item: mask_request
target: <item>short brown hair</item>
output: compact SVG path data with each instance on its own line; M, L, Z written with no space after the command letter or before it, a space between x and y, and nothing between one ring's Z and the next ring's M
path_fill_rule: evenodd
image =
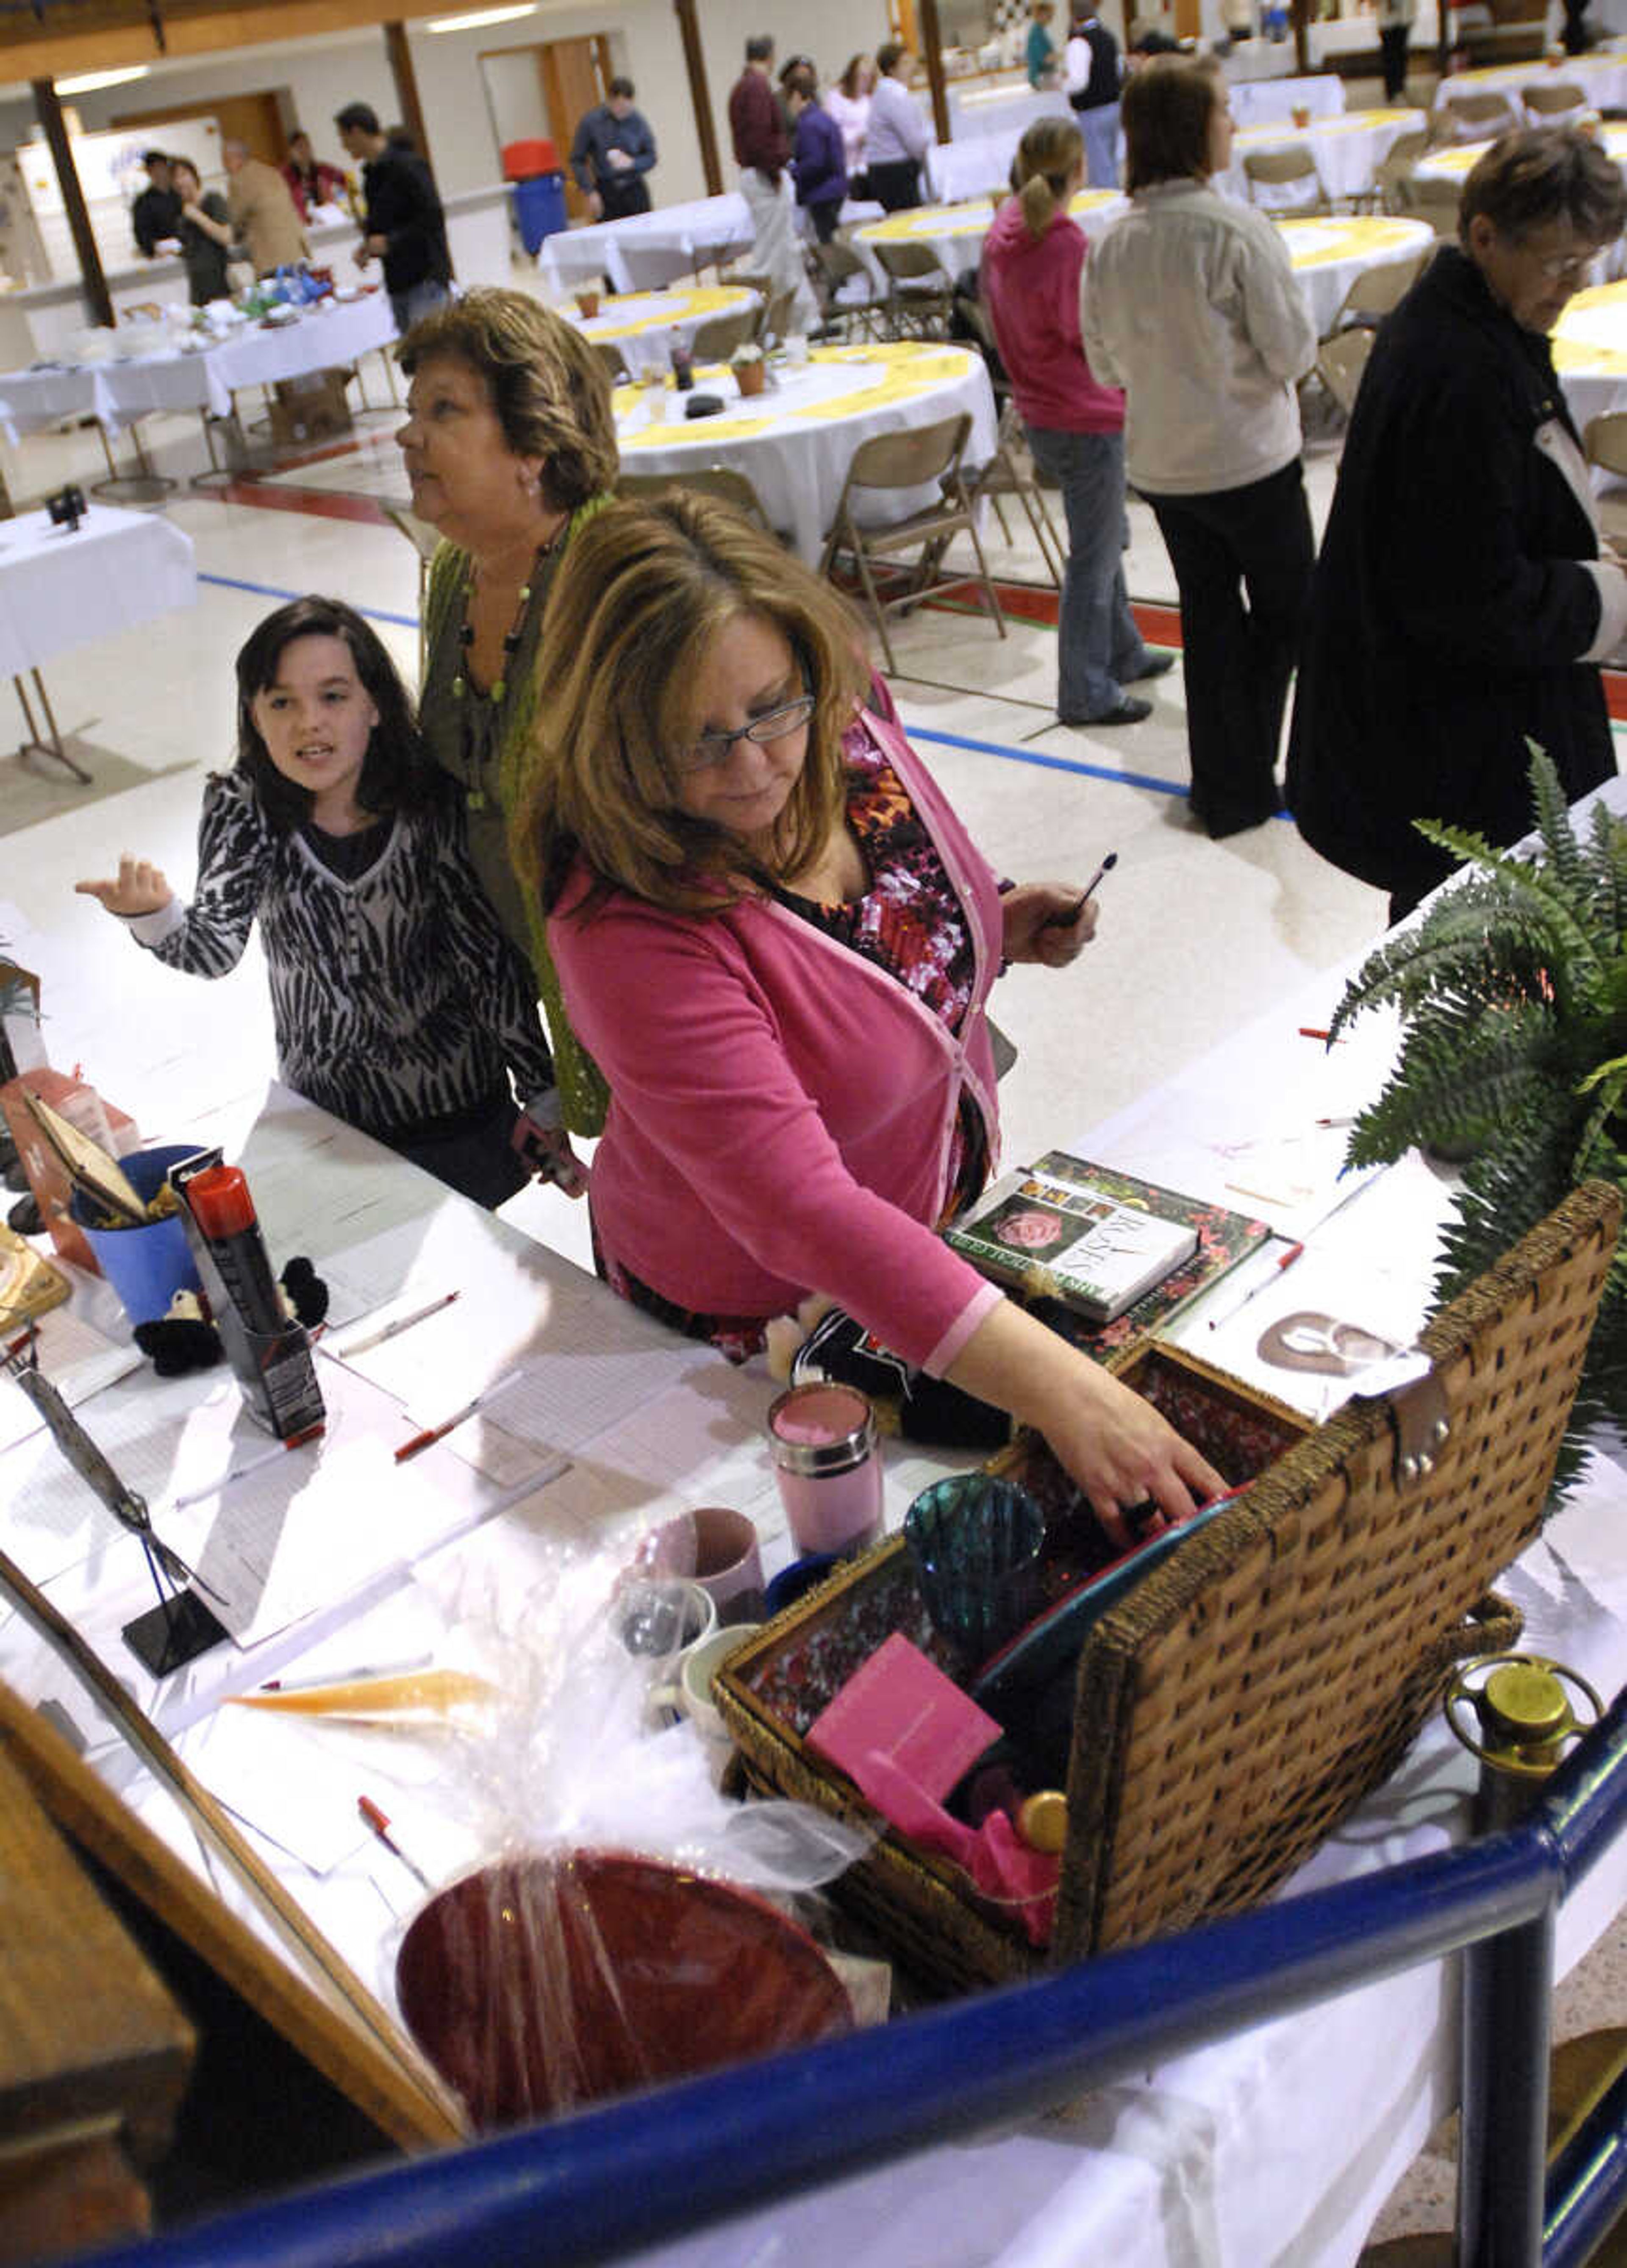
M473 291L416 323L395 350L398 362L410 378L423 364L438 358L459 359L485 380L507 445L514 455L541 459L541 494L549 510L568 512L614 488L620 468L609 381L598 355L574 327L530 297L513 289L492 287Z
M881 44L876 51L875 60L878 71L884 76L892 74L900 61L909 51L903 43L897 41L890 41Z
M1210 140L1212 118L1226 97L1220 73L1211 59L1161 55L1152 58L1126 82L1122 99L1121 116L1127 148L1125 186L1130 193L1170 180L1207 177L1210 168Z
M1493 142L1474 166L1466 181L1459 211L1459 238L1467 246L1470 219L1483 214L1502 237L1516 240L1551 223L1563 220L1588 240L1601 245L1619 236L1627 217L1627 190L1616 165L1594 141L1568 127L1512 129Z
M666 909L697 915L718 912L753 887L792 877L826 842L846 793L842 739L866 683L861 630L835 589L725 503L680 490L648 500L623 500L598 513L572 537L550 591L541 637L535 735L526 755L509 825L515 869L550 911L578 853L603 890L618 889ZM762 618L785 637L816 700L803 771L777 823L770 857L757 860L728 832L678 809L674 751L694 741L704 720L695 713L695 681L720 632L743 615Z

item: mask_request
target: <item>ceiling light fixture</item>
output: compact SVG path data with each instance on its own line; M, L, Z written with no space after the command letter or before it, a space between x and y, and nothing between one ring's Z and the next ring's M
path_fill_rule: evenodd
M58 95L69 95L91 92L140 79L149 75L149 65L141 65L86 73L58 79L55 83Z
M522 4L501 6L473 12L431 19L423 27L431 33L444 33L490 26L519 19L536 12L535 0L522 0Z

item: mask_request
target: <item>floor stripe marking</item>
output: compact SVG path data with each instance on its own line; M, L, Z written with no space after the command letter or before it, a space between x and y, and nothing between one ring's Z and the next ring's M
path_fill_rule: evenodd
M307 593L236 578L200 571L197 577L199 582L289 601L300 598ZM366 618L416 630L420 627L418 617L365 606L357 606L355 611Z

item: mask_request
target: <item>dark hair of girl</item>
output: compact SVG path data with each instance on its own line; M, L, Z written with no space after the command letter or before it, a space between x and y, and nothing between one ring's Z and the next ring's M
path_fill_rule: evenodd
M291 832L309 816L315 797L276 771L253 715L254 701L274 684L285 648L303 637L339 638L349 649L360 682L378 713L357 785L357 800L366 812L379 816L419 807L431 799L438 786L437 770L421 739L409 696L387 649L371 626L348 605L336 600L309 594L277 608L256 627L238 654L238 770L246 777L272 826L280 835Z

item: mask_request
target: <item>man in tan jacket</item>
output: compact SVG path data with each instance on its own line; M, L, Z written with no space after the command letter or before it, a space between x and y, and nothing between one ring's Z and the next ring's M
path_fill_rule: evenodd
M244 245L257 277L273 274L279 266L294 264L306 257L308 249L302 223L285 180L273 166L252 156L242 141L228 140L223 144L222 158L228 175L228 213L234 238Z

